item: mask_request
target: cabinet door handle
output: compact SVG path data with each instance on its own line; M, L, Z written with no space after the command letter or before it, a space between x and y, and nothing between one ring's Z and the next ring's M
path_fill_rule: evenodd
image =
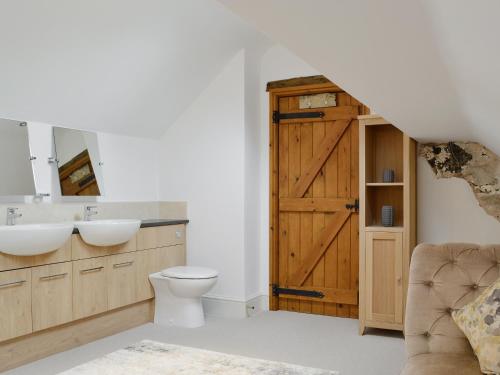
M12 286L19 286L25 283L27 281L25 280L19 280L17 281L9 282L1 284L0 283L0 288Z
M83 274L94 272L98 272L102 270L103 268L104 270L104 266L100 266L100 267L91 268L89 269L81 270L80 273Z
M133 261L129 261L127 262L120 263L116 264L113 264L113 268L120 268L130 266L134 263Z
M45 276L38 278L41 280L50 280L54 279L63 278L68 275L67 271L66 273L57 274L53 275Z

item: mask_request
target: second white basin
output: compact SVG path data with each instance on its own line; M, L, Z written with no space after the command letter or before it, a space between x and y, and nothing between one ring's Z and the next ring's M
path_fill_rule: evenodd
M62 223L60 224L34 224L7 226L0 226L0 252L6 253L11 255L24 256L33 256L50 252L56 250L64 245L72 233L74 227L72 223Z
M141 220L125 219L118 219L116 220L106 220L84 221L79 221L74 223L85 243L95 246L111 246L124 243L132 239L139 229L141 224Z

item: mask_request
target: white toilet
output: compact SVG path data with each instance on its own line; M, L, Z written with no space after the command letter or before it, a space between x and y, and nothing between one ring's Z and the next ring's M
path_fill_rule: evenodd
M208 268L184 266L177 266L149 275L149 278L153 286L155 294L155 306L154 323L163 326L177 326L191 328L199 327L205 325L205 319L201 300L201 296L207 293L217 282L218 272Z

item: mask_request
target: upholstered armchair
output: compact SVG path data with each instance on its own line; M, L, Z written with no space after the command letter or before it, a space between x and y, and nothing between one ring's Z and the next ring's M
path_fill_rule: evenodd
M500 277L500 245L482 246L471 244L453 244L433 245L423 244L416 247L411 258L409 285L407 300L405 326L405 339L407 354L407 362L402 375L449 375L453 374L468 375L476 375L481 374L478 362L467 339L452 319L451 312L474 300L487 287Z

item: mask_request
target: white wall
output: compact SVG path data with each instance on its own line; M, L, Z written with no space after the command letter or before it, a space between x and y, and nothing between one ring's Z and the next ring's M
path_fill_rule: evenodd
M2 0L1 4L0 41L1 52L0 69L0 117L37 121L54 124L70 125L77 128L123 134L141 137L159 138L209 83L237 51L256 38L264 38L261 34L214 0L105 0L89 0L80 2L25 0Z
M261 283L260 266L262 255L260 238L262 215L260 203L262 195L260 180L261 140L260 115L260 91L261 57L263 51L246 49L245 54L245 165L245 181L244 185L245 193L245 228L244 232L245 250L244 264L245 270L245 297L247 301L261 294Z
M210 267L218 270L220 274L218 283L209 295L225 299L240 301L245 300L244 259L244 184L245 180L244 165L245 148L244 51L239 51L222 71L167 131L161 141L160 188L160 200L188 201L188 217L190 222L187 234L188 252L188 264Z
M427 162L423 158L419 158L417 163L418 171L418 241L429 243L456 242L468 242L484 244L493 243L500 243L500 222L491 216L487 215L479 205L469 185L465 180L457 178L445 179L437 179Z
M104 164L102 168L103 191L104 195L95 199L101 202L132 201L153 201L158 200L158 176L159 154L159 141L155 140L105 133L97 133L100 158ZM44 201L55 201L96 200L88 197L60 197L56 165L47 162L49 156L54 156L52 126L48 124L29 122L28 126L30 137L30 145L32 152L37 158L33 163L37 193L47 193L51 195L48 199L44 197Z
M101 197L98 201L151 201L158 200L159 195L158 191L159 185L159 157L160 141L151 139L141 138L105 133L98 133L98 140L101 159L103 163L102 171L104 182L105 196Z

